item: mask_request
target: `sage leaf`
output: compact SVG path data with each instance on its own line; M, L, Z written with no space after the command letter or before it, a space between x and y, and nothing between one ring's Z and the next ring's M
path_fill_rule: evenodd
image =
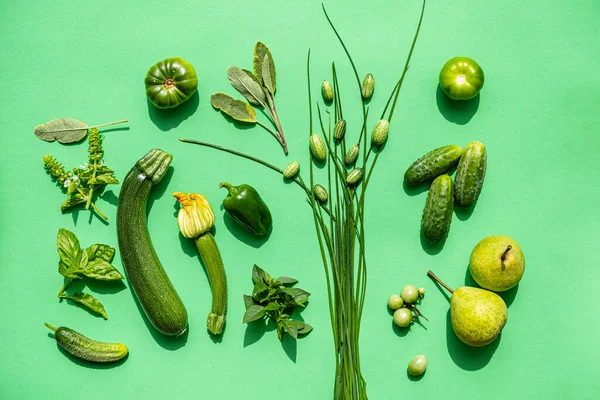
M261 80L260 82L259 79L253 72L246 69L242 69L242 71L248 75L251 78L260 86L262 86Z
M94 297L86 293L81 292L77 292L72 295L61 295L60 298L71 300L82 305L86 307L92 311L100 315L105 319L109 318L108 317L103 305Z
M88 185L95 185L114 184L118 184L119 182L117 179L112 176L112 173L104 173L106 174L97 175L96 177L92 178L87 181Z
M274 94L276 86L276 72L274 63L272 55L270 50L265 44L261 42L257 42L254 49L254 57L253 62L254 72L257 77L262 85L266 86L264 82L263 67L263 63L265 60L265 56L268 55L268 60L267 58L269 64L268 68L270 79L272 86L273 90L272 91L269 89L272 94Z
M80 244L74 233L64 228L60 228L57 235L57 248L60 258L66 269L76 269L79 267L79 263L81 259L81 251ZM60 271L60 264L59 266L59 273Z
M235 99L224 93L218 92L211 95L211 103L214 108L218 109L238 121L252 123L256 123L256 114L253 108L247 103L243 101Z
M113 266L108 262L102 259L98 258L94 260L89 262L82 272L83 275L89 278L105 281L111 281L124 279L123 275Z
M233 66L228 69L227 74L230 81L233 87L248 100L251 104L264 106L266 99L265 94L259 84L238 67Z
M252 297L247 295L243 295L243 297L246 310L247 309L252 305L254 305L254 301Z
M292 285L298 283L298 280L288 277L281 276L283 277L277 277L279 278L275 279L283 285Z
M85 203L87 200L80 194L78 193L73 195L73 196L66 200L61 204L61 211L63 212L68 209L80 204Z
M34 133L39 139L50 142L57 141L64 144L77 142L83 139L87 135L89 126L85 122L69 118L59 118L40 125L39 125L34 128Z
M273 85L270 69L270 61L269 54L266 54L263 61L262 66L262 76L264 87L272 94L274 94L274 83Z
M247 309L243 317L243 323L246 323L255 321L260 319L264 316L265 312L265 307L258 305L252 305L247 308Z
M116 250L112 247L107 245L101 244L94 244L85 249L86 254L87 252L89 263L97 259L100 259L110 263L114 256Z

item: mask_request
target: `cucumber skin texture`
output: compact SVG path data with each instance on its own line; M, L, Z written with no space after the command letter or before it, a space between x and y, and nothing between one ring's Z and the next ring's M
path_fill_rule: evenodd
M462 148L457 145L447 145L431 151L418 159L405 171L404 179L408 185L416 185L434 178L446 172L458 164L460 158L462 153Z
M58 327L54 334L55 339L60 346L70 354L78 358L91 362L106 363L115 362L125 357L128 353L128 349L124 344L118 343L108 343L95 341L69 328L63 327Z
M126 275L131 287L152 325L160 332L166 335L175 336L182 334L187 328L188 318L186 309L159 260L151 241L147 226L146 211L147 199L153 185L159 182L162 176L144 175L148 170L139 166L141 159L129 172L123 182L119 198L117 213L117 228L119 247Z
M455 178L455 199L457 204L464 207L469 207L476 201L481 191L487 167L487 154L485 146L480 142L474 141L466 145L458 165Z
M448 174L438 176L432 183L427 198L425 207L423 213L421 227L422 232L426 239L434 243L443 240L449 230L453 215L454 193L454 187L452 179Z

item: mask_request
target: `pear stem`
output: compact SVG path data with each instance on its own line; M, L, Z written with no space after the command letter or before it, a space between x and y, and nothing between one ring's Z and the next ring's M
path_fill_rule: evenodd
M429 277L433 279L447 290L452 294L454 293L454 290L449 287L444 283L430 270L429 270L427 274Z
M507 257L508 252L512 249L512 245L508 245L506 249L503 254L502 253L501 260L502 270L504 270L506 266L505 265L506 255Z

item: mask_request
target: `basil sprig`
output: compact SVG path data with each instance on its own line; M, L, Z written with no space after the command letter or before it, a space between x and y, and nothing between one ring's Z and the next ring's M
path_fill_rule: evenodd
M107 314L101 302L91 295L83 292L77 292L69 296L66 292L67 287L76 279L89 278L104 281L109 281L122 280L124 277L115 267L110 264L114 256L115 252L114 248L104 244L95 244L90 246L85 249L81 249L79 241L73 232L63 228L58 230L57 241L57 248L60 259L58 266L58 270L60 274L67 278L64 285L57 296L62 299L67 299L76 302L107 319Z

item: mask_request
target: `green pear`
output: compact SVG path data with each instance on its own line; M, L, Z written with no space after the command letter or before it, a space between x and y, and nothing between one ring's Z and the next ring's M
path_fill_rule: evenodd
M507 306L501 297L495 293L484 289L463 286L455 290L453 290L446 285L429 270L428 275L435 280L452 294L450 300L450 315L452 328L459 339L467 345L478 347L484 346L494 341L501 332L507 321Z
M472 276L480 287L497 292L506 291L517 285L520 281L523 275L525 267L525 259L521 248L515 240L506 236L497 235L486 237L477 244L473 250L470 258L469 269Z

